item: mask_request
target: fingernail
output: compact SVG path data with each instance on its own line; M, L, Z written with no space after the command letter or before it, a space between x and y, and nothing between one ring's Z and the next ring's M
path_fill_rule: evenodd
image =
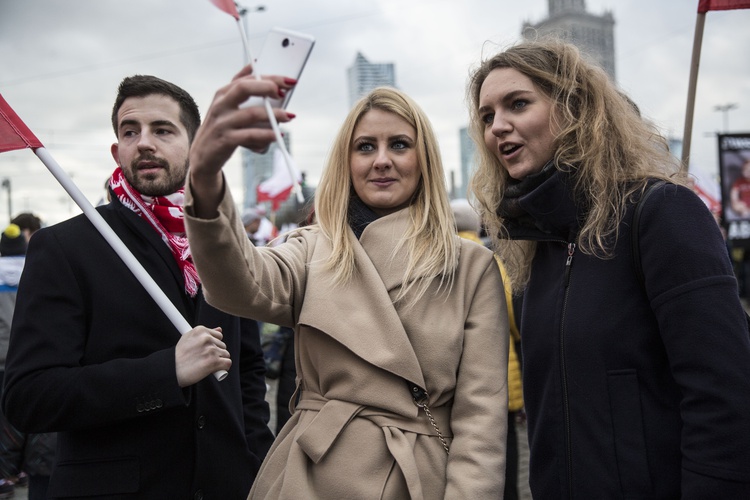
M282 89L278 89L278 95L283 98L286 94L286 90Z
M287 117L290 119L294 119L296 116L296 114L288 112L287 113Z
M284 80L284 81L286 84L293 85L297 83L297 80L292 78L285 77Z

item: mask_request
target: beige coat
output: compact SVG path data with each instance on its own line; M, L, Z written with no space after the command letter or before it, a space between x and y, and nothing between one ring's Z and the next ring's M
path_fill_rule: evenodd
M253 248L246 236L229 192L222 201L217 220L192 219L192 198L188 188L186 203L187 229L194 258L208 302L228 312L294 328L299 401L289 422L280 432L257 477L249 498L319 499L502 499L506 441L508 328L502 281L492 253L480 245L462 239L459 266L450 294L437 293L437 282L417 305L410 308L392 303L404 272L405 259L390 257L393 247L408 225L408 209L380 218L367 227L355 247L357 274L347 285L333 286L323 264L331 251L330 245L315 226L301 230L284 244L271 248ZM448 456L423 410L416 407L406 381L427 389L431 412L451 448Z

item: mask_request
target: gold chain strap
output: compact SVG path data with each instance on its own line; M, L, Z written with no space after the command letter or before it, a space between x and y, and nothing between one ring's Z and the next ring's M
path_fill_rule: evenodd
M414 403L418 408L422 408L436 432L438 437L442 444L446 454L449 454L449 446L446 440L440 431L427 403L429 397L426 391L415 385L412 385L412 395L414 399Z

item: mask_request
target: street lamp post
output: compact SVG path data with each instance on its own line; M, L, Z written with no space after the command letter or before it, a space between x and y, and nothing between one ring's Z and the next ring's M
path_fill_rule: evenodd
M728 118L728 112L733 109L735 109L739 106L735 103L728 103L714 106L714 111L719 111L723 113L723 132L726 133L729 131Z
M2 187L7 190L8 204L8 212L9 220L12 220L13 215L12 208L11 185L10 178L5 178L2 182Z

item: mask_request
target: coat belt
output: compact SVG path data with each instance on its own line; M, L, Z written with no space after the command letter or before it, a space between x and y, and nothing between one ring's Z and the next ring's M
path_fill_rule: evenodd
M318 463L326 454L337 438L353 418L365 418L382 428L386 434L386 442L390 441L387 436L397 429L402 431L437 437L437 433L425 414L420 415L416 418L403 417L392 412L342 400L327 400L320 395L307 391L303 391L300 400L296 406L296 411L306 410L318 412L307 428L298 435L297 443L310 458L313 462ZM453 437L450 430L450 413L451 407L447 406L431 408L431 412L443 436L447 438ZM394 452L389 442L388 447ZM389 432L385 428L392 428Z

